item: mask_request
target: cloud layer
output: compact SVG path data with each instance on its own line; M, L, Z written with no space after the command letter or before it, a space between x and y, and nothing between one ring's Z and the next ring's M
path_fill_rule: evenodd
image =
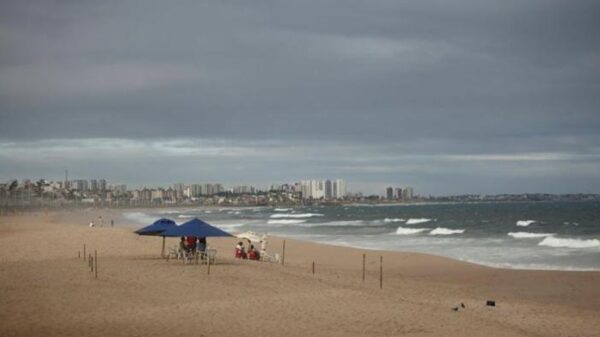
M357 184L409 182L427 192L505 190L525 186L531 191L587 189L600 192L598 180L588 174L600 151L600 46L597 1L534 0L530 1L338 1L178 1L167 3L160 1L52 1L0 2L0 131L3 180L28 170L14 149L25 149L30 144L63 144L67 138L82 146L80 151L51 147L50 154L72 166L83 165L74 153L84 152L88 143L110 163L103 166L105 175L131 179L130 168L110 158L128 162L119 148L103 148L112 141L144 158L155 152L153 140L180 142L210 142L206 151L232 152L219 158L218 164L240 166L253 161L256 171L278 170L281 179L339 174L356 180ZM289 152L300 144L328 148L333 152L312 161L297 161L293 169L283 167ZM441 161L461 163L463 179L453 177L454 166L427 168ZM212 154L184 147L185 159L198 161ZM57 167L40 162L32 175L42 176ZM208 175L213 180L247 180L228 173ZM178 170L167 181L192 179L192 175ZM157 171L143 183L165 178ZM347 163L358 158L364 162L360 169ZM334 151L339 146L370 152ZM259 160L265 151L271 154L262 165ZM218 151L218 142L226 142L227 147ZM368 154L382 154L376 160Z

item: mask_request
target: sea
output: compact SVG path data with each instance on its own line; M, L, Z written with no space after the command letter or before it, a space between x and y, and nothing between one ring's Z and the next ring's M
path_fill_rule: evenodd
M426 253L443 256L494 267L518 269L545 270L600 271L600 202L516 202L512 203L442 203L323 206L286 208L266 207L224 207L172 209L153 209L145 211L125 212L125 217L139 225L147 225L162 217L169 218L180 224L196 217L233 234L249 231L290 238L334 245L370 249Z

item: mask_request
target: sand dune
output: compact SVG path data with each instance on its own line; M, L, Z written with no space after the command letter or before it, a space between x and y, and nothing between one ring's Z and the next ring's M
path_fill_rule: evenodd
M97 217L96 213L59 213L0 218L0 336L349 336L600 336L600 273L588 272L525 271L494 269L424 254L369 251L286 240L285 265L236 260L231 257L235 239L209 239L209 245L219 249L218 263L208 276L206 265L184 265L178 261L167 262L159 257L161 239L153 237L139 237L124 227L120 214L102 211L103 218L117 218L116 228L87 228L88 219ZM87 269L87 262L76 257L85 242L87 251L97 250L99 255L98 280ZM384 279L383 290L379 288L379 256L383 256ZM269 246L271 251L281 253L281 239L273 238ZM367 255L366 281L362 281L362 253ZM487 299L494 299L498 305L494 308L484 306ZM315 275L311 273L313 260L317 266ZM176 245L176 239L170 239L167 244ZM452 310L463 302L466 307Z

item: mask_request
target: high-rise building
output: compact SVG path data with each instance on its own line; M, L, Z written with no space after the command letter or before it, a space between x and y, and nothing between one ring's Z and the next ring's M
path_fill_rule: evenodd
M394 189L391 187L387 187L386 190L386 199L388 200L392 200L394 197Z
M93 193L94 192L98 191L98 181L96 179L92 179L91 181L90 179L90 189Z
M347 192L346 185L345 181L341 179L336 179L335 184L336 182L336 191L335 196L337 199L341 199L345 197L346 197Z
M407 200L411 200L413 197L413 188L408 186L404 188L403 193L403 199Z
M395 187L394 197L399 200L403 198L402 192L403 192L402 188L398 187L396 189Z
M107 183L105 179L100 179L98 183L98 187L99 191L103 192L106 191L107 187Z
M333 186L333 184L331 180L326 180L325 183L325 198L330 199L332 199L334 195Z

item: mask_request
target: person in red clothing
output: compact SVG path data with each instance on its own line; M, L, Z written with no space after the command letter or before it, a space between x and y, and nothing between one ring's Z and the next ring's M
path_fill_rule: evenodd
M238 243L235 248L235 257L241 259L246 259L247 257L243 244L243 242L238 242Z
M253 245L250 245L247 255L249 260L259 260L259 254L257 250L255 249Z
M186 239L187 250L193 253L196 251L196 245L197 237L193 236L187 236Z

